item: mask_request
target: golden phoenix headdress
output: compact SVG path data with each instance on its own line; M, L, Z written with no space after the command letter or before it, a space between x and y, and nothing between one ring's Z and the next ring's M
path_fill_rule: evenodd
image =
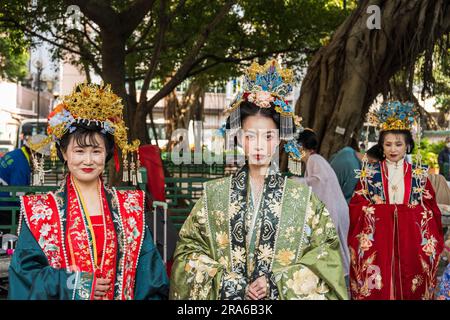
M135 140L130 143L128 141L127 128L123 119L123 106L121 98L112 92L110 85L100 85L83 83L76 86L72 93L64 97L61 103L56 106L48 116L48 122L47 131L48 137L38 144L34 145L30 145L31 149L36 150L40 149L44 144L52 143L51 152L51 156L53 161L57 160L56 145L66 133L71 133L76 130L78 124L83 124L88 125L94 122L100 127L103 134L110 133L114 138L115 143L122 153L124 174L122 179L125 181L131 180L135 184L137 164L134 161L134 155L138 150L140 144L140 140ZM128 166L128 154L132 155L130 166ZM117 158L117 154L115 154L116 168L118 167ZM128 172L130 177L128 180Z

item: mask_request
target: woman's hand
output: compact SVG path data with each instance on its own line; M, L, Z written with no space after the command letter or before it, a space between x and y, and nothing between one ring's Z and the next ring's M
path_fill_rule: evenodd
M94 290L94 299L97 300L102 300L107 293L109 291L110 287L111 280L106 278L97 278L96 280L96 284Z
M259 300L265 298L267 295L267 280L265 276L261 276L248 286L247 297L251 299L252 300Z

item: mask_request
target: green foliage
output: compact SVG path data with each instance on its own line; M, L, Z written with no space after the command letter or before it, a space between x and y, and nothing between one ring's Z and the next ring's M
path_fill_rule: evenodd
M26 65L28 58L28 44L24 37L23 33L18 30L11 30L7 33L2 33L0 28L0 79L6 79L12 81L21 81L26 75L27 70ZM0 11L0 21L3 16Z
M424 165L425 164L430 168L439 168L438 161L438 154L443 150L445 146L445 142L444 141L433 143L430 142L429 139L422 139L420 145L420 153L422 157L422 161ZM414 158L417 154L418 150L417 145L413 151L413 156Z
M23 79L26 75L27 70L26 65L28 58L28 54L26 50L22 48L18 48L12 44L9 38L0 35L0 79L7 79L11 81L18 81Z
M267 57L283 54L291 66L304 66L310 56L322 46L322 40L330 37L333 32L348 15L357 1L348 1L348 10L343 10L341 1L329 0L240 0L213 31L199 54L193 67L187 77L197 77L207 84L212 84L226 80L241 73L243 66L247 65L255 58L267 59ZM8 31L21 30L27 34L35 45L44 40L51 41L55 46L54 57L64 57L76 64L88 64L91 70L101 70L102 53L100 49L103 39L98 31L102 29L84 14L81 19L82 31L70 30L66 13L68 1L58 0L39 0L34 8L28 0L18 0L10 3L5 2L0 5L0 13L7 18L0 21L0 27ZM168 1L167 15L173 17L165 32L161 53L158 62L153 87L157 88L174 74L174 70L180 66L195 44L202 28L219 12L225 1L188 0L180 7L181 1ZM126 79L142 80L148 70L160 26L163 22L159 14L159 0L126 40L127 53L125 61ZM116 12L124 12L137 1L111 0L108 7ZM108 5L108 2L97 2L101 5Z

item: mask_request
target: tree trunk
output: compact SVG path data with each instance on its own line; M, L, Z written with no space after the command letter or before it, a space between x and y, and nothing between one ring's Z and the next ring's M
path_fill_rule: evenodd
M432 50L437 39L450 30L450 2L443 0L363 0L358 7L336 31L330 43L318 51L312 60L302 84L300 97L296 104L296 112L304 118L303 126L314 128L319 138L321 154L327 158L344 146L348 144L354 132L358 132L369 107L376 96L386 88L391 77L403 67L413 65L419 54L425 50ZM381 10L381 29L369 29L366 23L371 14L366 13L368 5L377 5Z
M117 34L109 32L102 32L102 48L101 46L102 54L102 80L106 83L110 84L114 93L121 97L124 105L124 120L126 124L129 124L129 117L130 113L128 99L125 89L125 41ZM108 167L110 174L110 183L113 185L117 185L121 183L121 173L115 171L114 162L110 160Z
M165 109L166 131L169 140L174 131L181 128L188 129L190 121L204 121L204 113L205 87L195 80L193 80L189 85L180 102L176 94L175 90L165 97ZM173 142L169 141L168 150L172 150Z

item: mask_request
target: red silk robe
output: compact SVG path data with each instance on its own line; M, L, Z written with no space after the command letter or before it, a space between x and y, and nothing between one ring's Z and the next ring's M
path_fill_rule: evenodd
M382 162L362 170L359 175L363 177L358 184L350 204L350 227L348 241L351 256L350 277L352 299L433 299L436 285L436 274L440 257L443 247L443 232L440 211L435 200L435 193L426 174L426 168L417 167L406 162L404 164L405 175L404 179L405 193L403 204L390 204L386 164Z

